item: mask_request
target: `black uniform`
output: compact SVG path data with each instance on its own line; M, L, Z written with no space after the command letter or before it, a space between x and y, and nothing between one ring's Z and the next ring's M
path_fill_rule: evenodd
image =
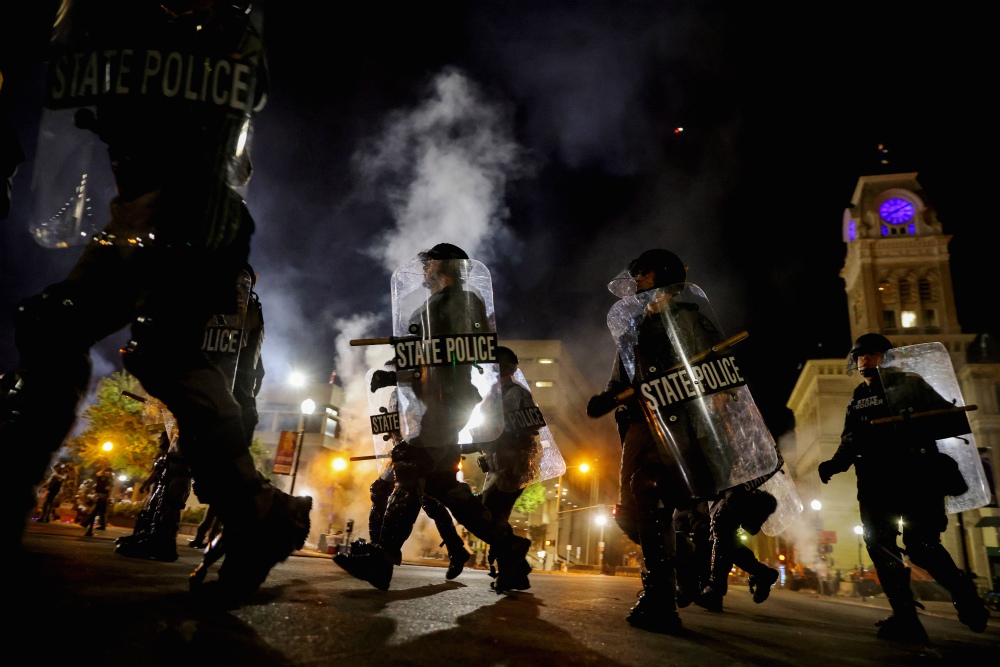
M646 625L639 617L648 609L659 618L676 618L676 546L673 513L678 508L689 508L692 501L676 461L665 457L660 451L639 400L634 397L626 403L628 426L624 436L620 473L620 503L616 519L627 535L641 546L645 568L642 573L644 605L637 605L629 619L633 624ZM671 302L664 314L647 312L637 326L638 336L635 346L635 383L640 383L647 374L665 370L682 362L664 326L664 317L675 325L670 333L687 349L708 349L723 338L713 323L693 304ZM676 441L677 453L685 457L685 466L690 475L711 478L706 462L697 453L697 434L687 425L689 439ZM616 360L605 395L619 394L632 385L619 354ZM685 416L680 414L678 432L684 432Z
M118 195L111 201L109 226L88 244L67 278L21 303L14 322L21 363L16 373L7 373L0 388L0 445L16 454L22 497L33 500L28 492L71 427L90 380L89 350L94 343L131 324L133 333L123 363L149 393L164 402L178 421L183 455L198 484L199 497L215 505L231 530L229 555L220 573L221 594L234 603L258 589L272 567L305 542L311 498L294 499L261 482L248 449L241 409L225 379L200 350L206 320L233 302L235 278L246 263L254 222L236 188L249 177L249 156L243 148L250 114L263 105L267 70L261 41L245 11L219 2L204 12L193 2L160 3L131 0L73 2L62 44L101 58L156 57L194 66L184 73L196 95L181 94L159 78L145 87L127 77L144 71L133 63L121 67L122 79L108 91L83 85L60 88L60 77L73 76L74 57L52 56L53 80L47 103L53 107L96 106L96 115L84 109L77 113L78 126L97 133L107 147ZM96 99L75 99L67 95L90 91ZM5 536L23 534L23 525L2 531Z
M392 565L400 560L402 546L411 533L421 508L422 496L426 494L443 504L459 522L477 537L497 549L500 574L495 586L498 591L528 589L527 574L531 568L524 559L530 544L529 540L514 536L509 524L498 528L490 514L466 483L459 482L456 476L461 457L458 435L481 398L471 379L469 365L422 367L420 379L411 385L413 392L425 405L418 435L393 447L392 456L395 484L384 514L380 542L371 553L355 556L336 555L335 562L353 575L368 581L378 588L387 590L391 581ZM486 332L488 323L485 305L478 295L454 283L435 292L409 318L409 331L417 336ZM459 258L452 256L443 259L454 261Z
M961 620L978 632L984 630L988 616L972 582L957 566L939 539L947 524L945 502L948 467L930 431L905 421L873 426L871 420L892 416L892 412L907 409L919 412L953 407L919 375L882 369L870 384L863 382L856 388L848 408L839 448L831 459L820 464L820 475L824 482L832 475L846 470L853 465L857 476L857 493L867 550L877 571L881 585L892 607L896 623L901 617L911 623L915 618L914 604L909 582L910 569L905 566L897 540L900 517L903 522L902 537L907 555L911 562L926 570L951 593Z

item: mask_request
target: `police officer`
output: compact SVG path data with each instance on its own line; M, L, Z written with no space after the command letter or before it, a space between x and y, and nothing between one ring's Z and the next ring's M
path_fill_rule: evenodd
M238 190L250 176L246 139L252 114L262 108L266 95L266 64L261 40L245 6L202 0L66 0L54 33L60 50L52 53L46 103L52 109L78 109L76 117L80 131L94 131L107 146L117 193L110 205L110 223L87 245L67 278L19 304L15 320L20 363L16 373L5 373L0 388L0 441L5 451L16 452L21 511L3 536L21 538L30 489L69 431L91 376L89 350L94 343L130 324L132 336L124 355L124 364L150 394L162 400L178 421L183 457L191 467L201 500L215 505L228 531L228 552L216 588L220 603L238 606L257 590L272 568L302 546L309 529L310 497L294 498L261 481L248 448L242 413L229 384L200 350L206 320L233 302L235 277L247 261L254 223ZM140 58L177 63L186 70L173 73L190 84L186 90L212 93L187 95L167 84L166 65L143 86ZM73 62L95 61L111 69L112 86L87 85L75 79L85 68L73 68Z
M471 555L465 547L464 541L455 528L454 520L447 508L428 494L424 493L421 499L421 507L426 515L433 521L442 539L441 545L447 549L449 564L445 576L449 581L460 575ZM369 516L369 543L358 539L351 544L350 553L357 555L364 553L373 545L380 543L385 512L391 495L395 487L396 479L394 465L390 462L375 481L369 486L371 505ZM372 393L378 390L383 382L390 383L396 382L390 374L395 371L378 370L372 375L371 388ZM398 410L397 393L394 389L391 396L388 411L393 412ZM392 431L390 435L395 446L403 440L399 431ZM385 366L395 368L391 359Z
M115 552L123 556L169 562L177 561L176 539L180 526L180 519L191 490L191 478L190 469L180 454L176 440L172 442L165 432L161 435L161 442L164 438L167 444L155 463L151 474L142 485L147 488L152 486L149 521L142 531L136 530L131 539L121 538L116 541Z
M626 620L635 627L654 632L677 633L683 627L676 609L676 548L673 513L676 508L687 506L691 499L661 456L639 401L634 395L625 402L629 421L623 444L620 473L620 503L615 519L630 538L641 546L645 568L641 574L643 590ZM659 314L677 307L671 305L672 296L680 292L686 279L686 267L677 255L665 249L650 249L628 263L628 273L634 281L637 296L656 289L636 327L638 333L634 346L636 380L648 369L673 367L680 361ZM632 382L625 368L620 347L606 391L589 399L587 411L592 418L604 415L617 405L616 396L631 388ZM721 338L712 322L695 308L686 308L673 319L686 330L686 336L705 341L694 346L708 348Z
M497 346L496 352L500 378L498 388L503 409L505 425L500 437L483 445L480 465L486 473L480 497L482 502L492 515L499 528L509 524L509 519L515 504L527 485L538 476L542 448L538 427L527 424L517 424L516 419L519 412L536 407L530 391L514 379L520 361L513 350L505 346ZM487 558L491 568L491 575L497 574L493 565L495 558L491 550Z
M333 561L352 575L382 590L389 590L394 564L400 561L402 545L410 534L420 510L422 495L427 493L446 506L456 520L476 536L496 548L500 572L493 588L499 592L529 589L528 574L531 569L525 558L531 540L514 535L508 523L500 528L466 483L458 481L456 474L461 457L458 434L481 399L471 380L468 364L425 369L421 382L413 386L414 393L426 404L417 436L394 446L392 452L395 486L387 504L379 543L363 554L335 556ZM471 333L466 326L483 328L488 322L486 308L481 298L463 286L461 263L469 258L466 252L453 244L440 243L418 255L423 266L424 284L432 295L410 316L409 331L424 335ZM387 372L378 382L395 383L395 374Z
M877 623L879 638L918 643L928 643L928 636L917 615L910 583L910 570L904 564L897 538L902 518L902 540L909 561L929 572L952 596L960 620L976 633L985 631L989 615L969 576L959 569L939 539L947 523L939 454L935 440L926 430L874 425L872 420L893 416L894 410L904 409L919 412L954 407L917 374L879 368L886 352L894 347L886 337L873 332L858 336L848 356L848 372L858 369L864 379L855 389L846 414L840 445L832 458L818 465L820 480L827 484L831 477L854 466L866 546L892 610L892 615Z

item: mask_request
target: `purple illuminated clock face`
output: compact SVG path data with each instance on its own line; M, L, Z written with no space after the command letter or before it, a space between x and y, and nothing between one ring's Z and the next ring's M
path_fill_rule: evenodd
M913 204L905 199L897 198L889 198L879 206L879 213L882 219L891 224L903 224L909 221L913 218L915 211Z

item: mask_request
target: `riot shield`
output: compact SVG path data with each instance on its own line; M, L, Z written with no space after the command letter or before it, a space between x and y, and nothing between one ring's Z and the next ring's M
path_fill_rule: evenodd
M521 487L558 477L566 472L566 464L556 444L550 429L545 423L541 410L531 400L531 405L522 407L520 403L504 400L504 432L526 429L532 430L537 429L537 434L533 438L537 443L533 454L530 468L531 476L526 476L521 480ZM530 395L530 387L521 370L517 368L512 379ZM510 407L506 403L513 403Z
M397 400L397 386L385 386L367 394L374 449L374 458L381 478L390 462L390 455L393 447L401 440L400 421ZM366 375L365 382L365 387L370 387L373 375L378 370L395 371L393 364L387 364L381 369L370 369Z
M694 283L683 283L626 295L609 310L607 322L622 361L657 444L662 459L693 498L710 498L723 490L768 474L777 468L776 447L748 388L737 357L729 346L737 337L726 339L704 292Z
M403 437L414 446L443 446L493 441L503 430L502 404L490 390L499 380L496 352L497 341L490 274L484 265L474 260L444 260L426 264L417 258L397 268L391 278L393 333L392 343L397 371L400 424ZM448 275L450 284L441 287L440 274L428 275L433 269Z
M968 489L962 495L945 497L947 513L955 513L986 506L990 501L990 493L981 459L968 421L966 408L974 407L965 405L949 354L943 344L936 342L918 344L891 349L886 352L878 369L892 417L874 421L886 423L877 426L901 431L904 438L908 434L935 438L939 452L955 460ZM937 472L944 474L947 467L939 466Z
M106 148L95 133L81 130L74 123L75 109L44 109L40 121L34 170L31 183L33 206L28 223L30 235L40 246L48 248L64 248L83 245L90 241L104 222L104 213L114 194L114 184L109 164Z
M244 336L244 325L251 292L252 278L245 268L240 273L237 280L236 297L231 313L219 313L212 316L206 324L201 348L211 363L219 369L226 378L230 391L234 389L239 357L246 344Z
M33 188L37 205L29 224L35 239L45 247L64 247L90 241L130 248L160 242L182 242L216 247L233 239L246 211L240 191L250 177L249 145L252 113L263 106L266 75L262 43L248 11L229 5L216 5L176 15L143 3L117 2L73 3L59 18L50 43L44 101L46 111L41 123ZM117 193L125 204L102 231L95 234L90 209L104 211ZM171 206L149 206L161 191Z
M777 506L775 510L762 525L762 532L771 537L779 535L792 525L803 510L803 504L796 488L794 481L782 470L780 470L758 488L771 494L777 502Z
M504 415L504 430L494 442L484 444L483 448L487 469L492 478L487 478L485 488L502 477L501 486L504 490L522 489L531 484L560 476L566 471L566 465L540 410L533 400L529 385L520 369L516 369L508 381L495 387L492 393L499 393Z

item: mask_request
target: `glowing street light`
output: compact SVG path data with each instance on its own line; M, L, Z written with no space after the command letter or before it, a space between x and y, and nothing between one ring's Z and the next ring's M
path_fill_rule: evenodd
M289 495L294 495L294 488L300 459L304 436L305 417L314 413L316 406L316 402L308 398L303 400L300 406L300 413L298 427L298 436L296 448L295 460L290 483Z
M114 446L112 442L108 441L102 444L102 450L106 452L110 452L113 448Z
M332 464L332 468L335 472L344 471L347 467L347 461L342 457L338 456L333 459Z

